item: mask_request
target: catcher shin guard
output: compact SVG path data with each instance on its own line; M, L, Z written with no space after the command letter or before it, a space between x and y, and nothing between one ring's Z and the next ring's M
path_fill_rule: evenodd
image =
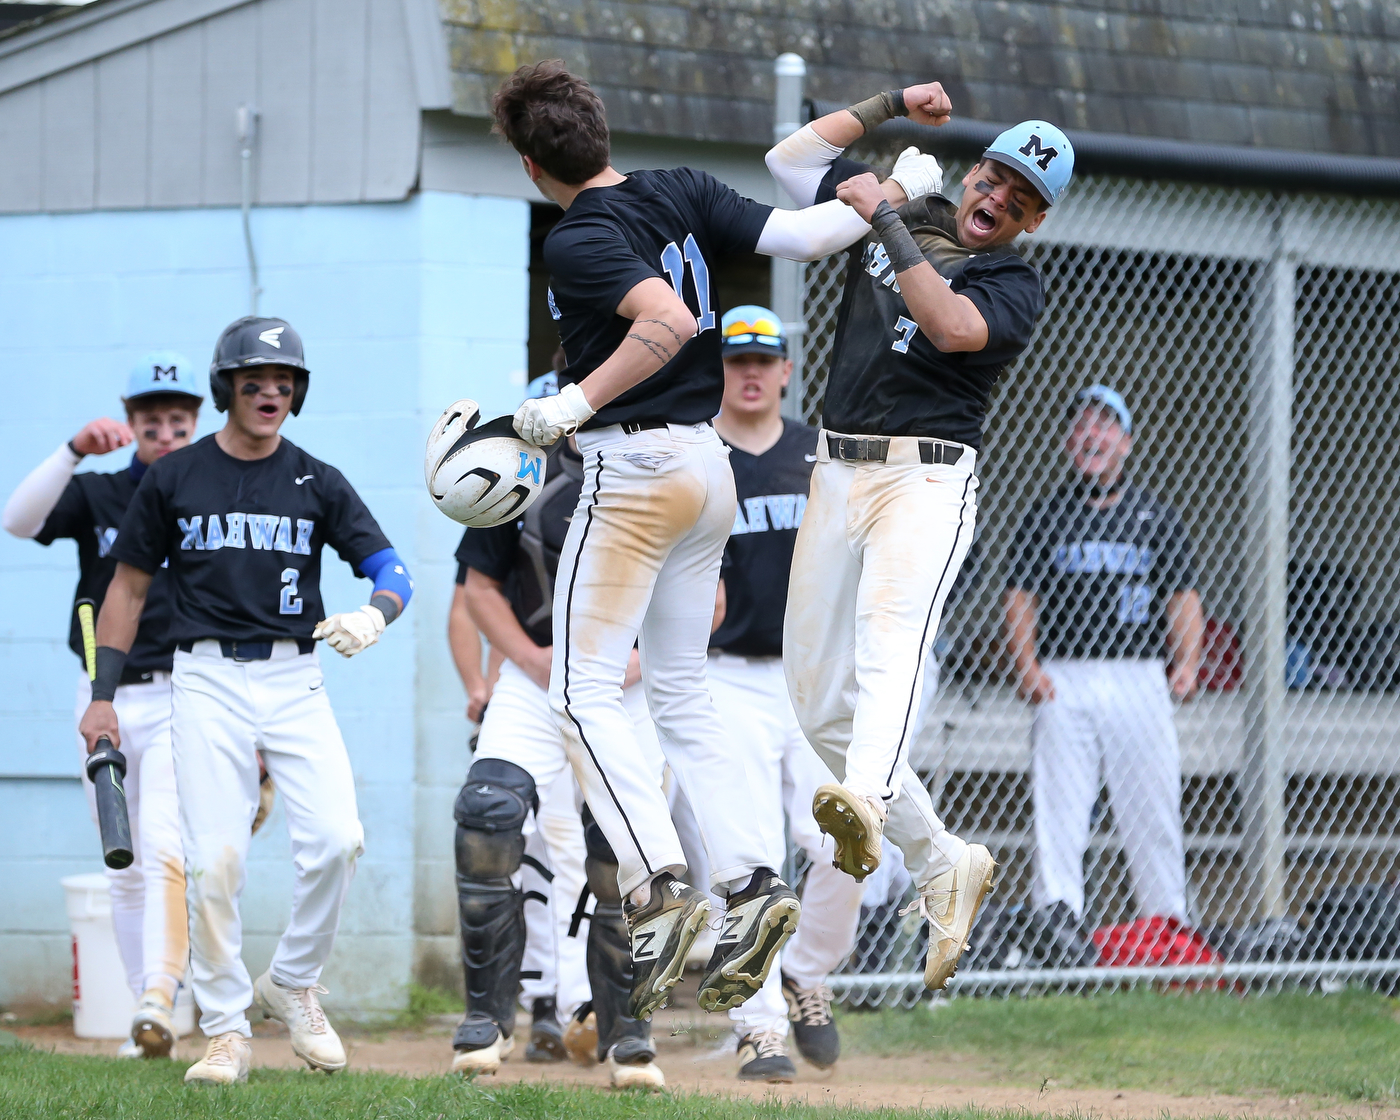
M534 781L522 767L500 759L483 759L474 763L455 804L457 886L466 992L466 1018L454 1034L453 1045L464 1065L454 1062L454 1068L476 1068L468 1058L474 1052L489 1052L481 1072L494 1072L507 1049L515 1018L514 1008L526 938L523 895L511 881L522 860L525 846L522 830L527 814L538 806Z

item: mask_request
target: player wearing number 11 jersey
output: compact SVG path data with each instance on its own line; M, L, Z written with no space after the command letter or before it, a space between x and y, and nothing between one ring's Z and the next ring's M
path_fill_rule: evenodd
M122 729L110 702L154 574L167 562L172 610L171 734L188 888L192 985L208 1047L205 1057L187 1070L185 1081L227 1083L246 1080L249 1060L247 1008L253 1004L288 1026L294 1051L314 1069L333 1071L346 1066L345 1051L318 1003L319 981L363 842L351 764L323 686L316 639L348 657L368 648L409 602L413 584L367 507L340 473L280 436L282 422L301 407L310 381L299 337L282 319L244 318L228 327L218 341L210 376L214 404L230 416L223 430L154 462L127 508L111 553L118 563L97 624L97 673L80 730L89 744L105 734L119 747ZM240 955L242 931L239 907L252 821L259 805L258 751L283 798L296 874L289 920L266 973L253 983ZM375 585L367 606L325 617L319 587L322 548L327 545Z
M557 570L550 700L586 801L616 855L635 962L632 1014L643 1019L665 1001L710 907L705 895L681 881L686 865L665 798L637 742L622 702L622 681L634 642L639 642L643 684L660 743L693 808L710 855L712 887L729 905L698 998L710 1012L737 1006L763 985L777 951L795 928L799 902L770 864L741 749L729 739L705 685L707 650L722 554L735 516L735 490L727 452L710 423L720 407L724 384L713 268L726 256L755 252L808 260L845 247L869 228L855 212L837 201L796 213L746 200L707 174L684 168L621 174L612 168L604 106L589 86L555 61L523 67L503 83L493 102L496 129L513 145L537 188L567 211L545 240L544 255L566 360L559 395L524 402L514 420L521 437L543 446L576 431L585 479Z

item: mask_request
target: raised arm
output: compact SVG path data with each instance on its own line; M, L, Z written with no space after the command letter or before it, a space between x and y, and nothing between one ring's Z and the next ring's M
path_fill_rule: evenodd
M118 723L112 700L118 687L127 656L135 639L153 575L119 561L115 573L106 592L96 625L96 676L92 684L92 699L78 727L90 754L94 750L98 739L106 736L114 746L121 747Z
M26 540L38 536L49 515L57 505L82 458L90 454L105 454L133 442L133 435L127 424L108 418L99 418L84 426L71 441L64 443L25 477L9 498L0 517L0 524L12 535Z

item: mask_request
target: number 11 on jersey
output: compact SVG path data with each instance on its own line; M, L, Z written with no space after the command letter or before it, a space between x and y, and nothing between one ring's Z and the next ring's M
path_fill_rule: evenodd
M683 251L673 242L668 243L661 253L661 262L678 297L684 299L682 290L685 265L689 264L696 293L698 310L697 319L699 334L715 327L715 313L710 304L710 296L708 268L693 234L687 234Z

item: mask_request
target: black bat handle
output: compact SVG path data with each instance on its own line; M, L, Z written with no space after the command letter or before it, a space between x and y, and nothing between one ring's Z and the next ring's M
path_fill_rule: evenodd
M105 864L110 868L119 870L129 866L134 860L129 819L123 781L126 770L125 756L104 736L98 739L97 748L88 756L86 771L95 788L98 817Z

